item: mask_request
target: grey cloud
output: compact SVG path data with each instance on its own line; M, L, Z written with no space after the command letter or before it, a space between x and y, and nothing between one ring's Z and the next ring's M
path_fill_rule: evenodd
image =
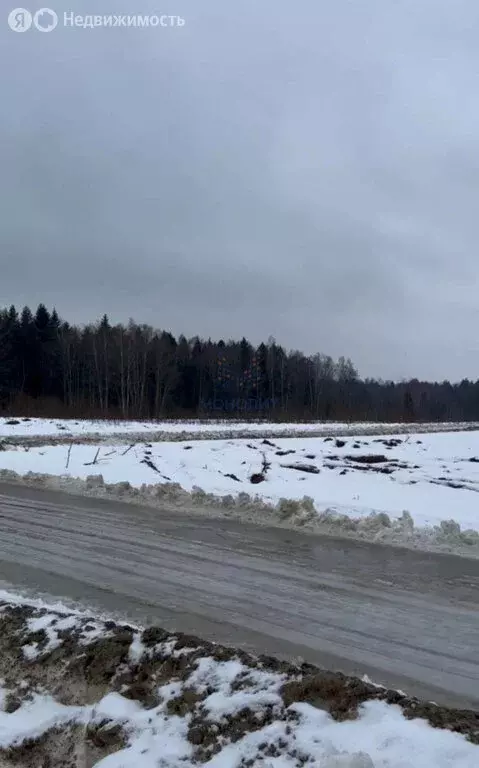
M351 356L364 376L452 378L477 377L478 280L476 191L479 178L479 103L477 99L479 7L475 0L404 0L400 3L305 0L300 6L284 2L175 2L173 9L153 0L133 4L105 0L100 11L82 0L62 6L51 1L57 12L178 13L187 20L183 29L57 30L48 34L12 34L5 23L0 32L4 73L0 143L2 213L0 303L53 303L70 321L87 322L106 311L115 322L135 319L190 335L237 337L246 334L256 343L272 334L287 347Z

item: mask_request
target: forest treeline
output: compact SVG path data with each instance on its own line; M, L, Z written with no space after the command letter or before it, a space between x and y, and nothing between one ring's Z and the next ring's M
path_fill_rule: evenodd
M132 321L127 325L112 325L106 315L96 323L80 327L69 324L41 303L33 313L27 306L20 313L14 306L0 310L0 408L5 413L59 417L98 417L148 419L215 416L220 417L274 418L279 420L316 419L391 421L479 420L479 381L464 380L459 383L411 381L394 382L360 378L352 361L341 356L337 361L325 354L305 355L299 351L287 351L272 338L254 348L245 338L238 341L188 339Z

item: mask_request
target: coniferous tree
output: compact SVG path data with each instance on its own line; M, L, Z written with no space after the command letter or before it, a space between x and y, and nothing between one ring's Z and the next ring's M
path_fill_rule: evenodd
M238 341L189 339L130 321L128 325L112 325L106 313L97 323L79 328L60 318L56 310L40 304L34 313L26 306L19 315L14 305L0 310L0 407L15 410L31 410L38 414L135 418L206 415L221 416L265 416L264 410L281 419L355 419L393 421L400 420L479 420L479 381L463 380L456 384L445 382L362 380L350 358L340 357L336 362L324 353L308 356L296 350L288 352L271 337L254 348L245 337Z

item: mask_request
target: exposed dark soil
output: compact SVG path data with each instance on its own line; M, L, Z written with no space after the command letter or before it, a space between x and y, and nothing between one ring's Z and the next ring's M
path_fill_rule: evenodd
M301 463L297 463L293 464L282 464L281 467L300 471L308 473L316 474L320 474L320 469L314 465Z
M130 652L136 629L111 622L102 624L106 635L88 642L85 634L93 628L93 620L82 618L78 620L78 628L61 632L62 646L48 652L46 632L29 632L27 620L42 616L46 612L31 607L0 604L0 676L9 692L3 709L13 713L37 690L48 690L59 703L83 705L96 702L109 692L116 691L150 709L159 706L158 688L174 681L183 683L180 694L168 702L167 711L169 715L190 716L188 738L194 749L193 762L203 762L220 750L225 742L233 742L275 720L293 724L298 715L289 707L298 702L306 702L327 712L338 721L356 718L362 704L369 700L379 700L400 706L407 718L424 718L432 725L462 734L475 744L479 744L479 712L445 708L373 685L356 678L324 670L309 664L293 665L273 657L254 657L243 651L203 641L196 637L184 634L173 635L157 627L146 628L140 637L145 650L138 662L131 661ZM117 724L105 721L85 727L74 725L49 731L40 738L0 751L0 768L90 768L103 757L125 747L126 736ZM212 658L220 663L238 659L246 669L233 681L232 690L246 690L253 685L252 670L260 670L284 676L277 705L263 705L254 711L246 708L213 724L204 707L205 698L216 690L213 685L203 690L193 689L187 682L201 658ZM24 656L21 645L38 643L39 656L30 660ZM282 747L277 744L264 744L260 752L271 757Z
M403 443L403 440L396 438L386 439L382 439L378 438L380 439L375 439L371 442L379 443L383 444L385 447L390 448L396 447Z
M86 728L75 725L62 728L54 728L48 731L39 738L25 741L11 748L0 750L0 768L91 768L105 757L126 747L127 743L126 736L118 725L106 722L97 726L90 725Z
M390 460L385 456L381 454L364 454L362 455L348 455L343 458L349 461L357 463L370 464L375 464L388 462Z

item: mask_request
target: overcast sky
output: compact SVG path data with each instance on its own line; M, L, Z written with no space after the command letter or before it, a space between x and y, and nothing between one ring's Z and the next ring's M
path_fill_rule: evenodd
M108 0L51 2L61 21L52 33L9 31L6 17L15 3L7 4L0 32L1 101L0 106L0 305L54 305L65 319L83 324L107 312L113 322L127 322L129 317L190 337L240 338L244 333L254 344L272 335L286 347L352 357L362 376L479 379L479 0L240 0ZM182 28L130 29L64 29L63 13L178 13L187 21ZM32 12L43 5L26 0Z

